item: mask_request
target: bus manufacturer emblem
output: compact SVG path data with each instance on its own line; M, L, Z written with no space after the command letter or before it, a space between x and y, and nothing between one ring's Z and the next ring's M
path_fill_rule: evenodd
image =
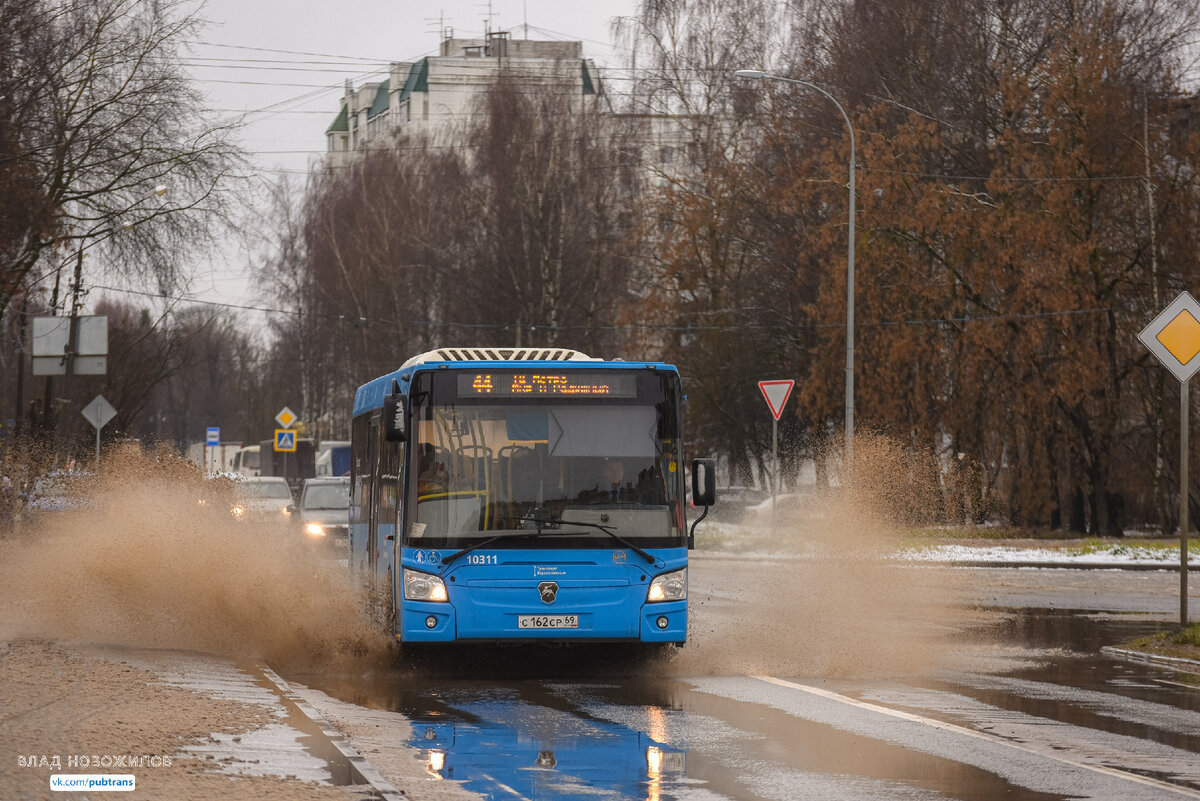
M612 555L612 561L616 564L621 564L625 562L627 557L625 552L621 550L615 550Z
M539 593L542 601L547 604L551 604L555 602L558 589L557 582L541 582L538 586Z

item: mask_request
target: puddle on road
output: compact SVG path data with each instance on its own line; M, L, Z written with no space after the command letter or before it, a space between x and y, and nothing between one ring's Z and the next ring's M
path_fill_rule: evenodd
M291 675L287 677L351 704L400 713L412 722L412 737L406 745L421 752L428 774L464 783L465 788L489 797L501 786L527 798L592 798L599 791L616 798L660 798L664 784L685 778L687 754L665 722L680 713L680 696L688 691L685 684L659 678L660 659L635 649L604 648L451 648L394 671L352 675ZM615 720L601 710L619 710Z
M770 797L773 785L804 787L816 794L849 798L956 792L970 787L969 797L1035 800L1063 797L1029 790L992 771L800 719L774 709L693 691L686 679L671 678L670 664L608 649L477 648L448 649L435 660L363 674L295 675L294 679L352 704L400 713L412 722L412 738L404 744L421 752L429 774L458 782L485 797L500 797L504 786L528 798L593 798L599 791L615 798L690 798L716 792L730 799ZM1200 753L1200 734L1188 729L1186 714L1200 710L1200 693L1173 682L1173 671L1102 656L1100 647L1118 644L1156 629L1160 624L1127 616L1097 615L1058 610L1013 610L1005 619L974 631L974 641L1019 647L1037 658L993 677L978 674L979 683L930 681L927 686L969 695L982 702L1024 714L1157 741L1178 748ZM1089 693L1118 705L1123 697L1179 709L1178 723L1122 717L1122 711L1098 707ZM1035 684L1043 696L1028 691Z
M1171 625L1139 616L1056 609L1009 609L1003 620L976 631L976 638L1017 645L1037 653L1037 658L993 678L971 682L966 692L978 700L1002 709L1071 724L1145 739L1200 754L1200 733L1186 713L1200 713L1200 694L1197 690L1197 677L1168 667L1127 660L1101 652L1105 646L1118 646ZM1149 703L1163 714L1144 719L1134 714L1133 708ZM954 680L941 685L944 689L964 691Z
M740 702L692 689L686 681L645 677L620 680L605 674L589 680L522 680L442 679L405 673L296 679L345 701L401 713L412 722L412 738L404 744L421 752L428 774L458 782L486 798L591 799L601 795L615 799L758 798L770 797L891 798L912 796L913 788L952 795L955 788L972 787L972 797L1048 801L1059 796L1026 791L992 772L801 719L764 705Z
M1140 615L1103 613L1062 609L1019 608L1006 610L1004 620L986 627L983 631L990 637L1036 649L1058 649L1075 654L1098 654L1102 647L1116 645L1158 631L1169 625L1157 620L1150 620Z

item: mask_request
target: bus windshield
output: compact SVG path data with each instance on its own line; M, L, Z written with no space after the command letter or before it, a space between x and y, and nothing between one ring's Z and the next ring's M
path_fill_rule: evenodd
M608 547L612 542L599 525L642 547L678 545L682 537L677 378L671 373L607 371L622 378L617 382L603 376L612 395L583 391L581 396L555 392L525 398L477 392L479 378L441 371L423 378L424 391L413 392L414 435L410 453L406 544L423 547L467 547L485 537L496 538L496 547L547 547L527 533L553 535L553 547ZM511 375L488 376L488 387L514 380Z

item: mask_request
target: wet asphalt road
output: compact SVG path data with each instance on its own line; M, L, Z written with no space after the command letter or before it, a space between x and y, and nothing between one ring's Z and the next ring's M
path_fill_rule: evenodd
M430 773L488 799L917 799L1200 799L1200 678L1176 668L1121 660L1099 650L1159 628L1178 602L1172 574L1082 576L1069 569L1031 573L1003 569L960 573L946 604L971 603L980 613L948 633L965 658L904 678L838 677L838 670L809 675L781 670L750 674L711 668L689 675L687 660L647 659L610 648L566 652L549 649L464 650L363 675L296 675L287 678L363 708L399 712L413 722L411 740L395 747L417 749ZM752 559L707 566L703 558L693 568L692 595L710 600L708 615L738 616L737 604L722 603L758 570Z

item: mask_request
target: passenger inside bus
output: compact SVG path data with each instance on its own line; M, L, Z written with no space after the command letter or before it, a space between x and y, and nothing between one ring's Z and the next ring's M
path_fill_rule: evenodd
M422 496L437 493L447 492L449 481L447 469L443 463L438 459L435 447L432 443L422 443L418 452L418 495Z

